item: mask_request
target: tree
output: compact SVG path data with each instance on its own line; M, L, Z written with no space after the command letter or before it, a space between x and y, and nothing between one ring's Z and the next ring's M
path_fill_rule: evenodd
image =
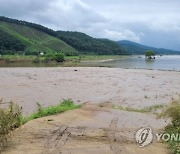
M155 52L154 51L148 50L147 52L146 50L145 57L148 59L155 59Z
M64 62L64 54L62 53L56 53L54 56L54 58L56 61L57 62Z

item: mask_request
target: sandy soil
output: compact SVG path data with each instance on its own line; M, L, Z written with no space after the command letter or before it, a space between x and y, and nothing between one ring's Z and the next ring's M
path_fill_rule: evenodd
M172 98L178 97L180 93L180 72L175 72L148 70L138 70L114 68L0 68L0 98L3 98L4 102L13 101L19 104L23 107L24 114L28 114L32 112L36 107L35 103L38 102L44 106L48 106L52 104L56 104L63 99L71 98L75 103L81 104L86 102L90 102L96 104L101 103L105 103L109 102L116 105L126 106L130 106L136 108L140 108L157 104L166 104L170 102Z

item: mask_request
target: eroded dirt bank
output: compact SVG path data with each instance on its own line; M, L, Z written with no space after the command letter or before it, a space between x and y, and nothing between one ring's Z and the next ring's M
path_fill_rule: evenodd
M151 126L155 132L162 128L166 125L166 122L162 120L157 120L154 115L148 115L140 113L136 113L116 110L104 107L99 107L88 103L84 105L79 109L74 110L63 113L55 116L51 116L34 120L28 123L15 131L13 134L12 140L9 144L9 148L8 148L1 154L61 154L59 153L66 154L74 153L79 154L137 154L141 153L150 154L154 153L163 154L168 154L168 151L164 145L155 141L150 145L143 148L139 148L136 143L134 138L134 134L138 128L145 126Z

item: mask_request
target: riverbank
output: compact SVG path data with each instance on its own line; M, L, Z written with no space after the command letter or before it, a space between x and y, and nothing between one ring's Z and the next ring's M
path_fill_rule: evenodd
M36 63L45 61L46 56L38 56L28 55L30 56L26 55L0 55L0 63L24 63L29 62ZM85 61L90 60L94 61L92 60L100 60L104 61L105 59L105 61L110 59L114 60L124 56L120 55L121 56L117 55L81 55L79 56L65 56L65 61L78 61L83 60ZM37 60L38 58L38 62Z
M65 67L77 67L75 66L82 67L90 67L95 65L96 67L100 66L96 64L99 63L111 61L116 60L123 57L127 57L126 56L110 55L90 55L72 56L64 56L64 62L55 62L57 61L50 59L52 58L47 56L43 56L23 55L0 55L0 67L60 67L58 66ZM89 62L95 64L88 64ZM81 63L81 62L85 62L86 63Z
M85 55L83 56L65 56L64 58L65 62L57 62L54 60L47 59L44 57L36 57L31 56L19 57L17 56L14 61L14 57L7 57L3 60L0 60L0 67L100 67L115 68L136 69L158 70L171 71L176 71L180 72L180 56L176 55L158 56L156 56L156 60L148 60L143 56L139 56L135 55L131 56L121 56L101 55L97 56L93 55Z
M4 154L25 154L23 153L32 154L51 154L62 153L93 154L136 154L143 153L150 154L154 153L163 154L168 154L170 153L167 148L167 146L162 143L155 141L148 146L140 148L136 142L134 134L139 128L148 126L152 127L154 132L157 132L167 124L164 120L157 120L155 116L153 115L139 113L116 110L110 108L104 107L99 107L86 102L81 108L65 112L61 114L55 115L34 120L29 122L13 132L12 139L9 143L10 146L1 153Z

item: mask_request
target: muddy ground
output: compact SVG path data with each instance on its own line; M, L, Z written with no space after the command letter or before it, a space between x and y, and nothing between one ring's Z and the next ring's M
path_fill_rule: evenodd
M140 148L136 142L134 135L138 128L145 127L149 126L153 128L154 133L160 131L167 123L163 120L157 120L155 116L151 114L146 114L115 110L109 108L103 107L99 107L88 103L84 105L79 109L68 111L64 113L59 115L46 117L34 120L30 122L18 129L14 132L12 137L12 141L8 143L9 147L1 154L61 154L59 153L66 154L131 154L137 154L141 153L150 154L154 153L161 154L168 154L169 152L164 144L157 142L155 138L152 144L146 147Z
M68 154L72 153L83 154L89 153L106 154L137 154L141 153L150 154L154 153L163 154L169 153L165 144L156 141L155 136L152 144L143 148L139 148L134 137L135 132L142 127L151 127L155 133L160 131L170 122L163 119L157 119L155 114L151 113L140 113L133 111L124 111L117 109L113 109L113 106L117 106L129 107L137 109L141 109L148 106L157 105L166 105L173 99L178 98L180 93L180 72L161 71L153 70L140 70L113 68L0 68L0 97L2 98L5 106L8 101L12 101L22 106L24 115L29 114L36 110L35 102L40 102L43 106L56 105L60 100L71 98L78 104L83 104L81 108L63 113L58 115L41 118L31 121L13 132L12 141L8 142L8 147L2 154L57 154L61 153Z

